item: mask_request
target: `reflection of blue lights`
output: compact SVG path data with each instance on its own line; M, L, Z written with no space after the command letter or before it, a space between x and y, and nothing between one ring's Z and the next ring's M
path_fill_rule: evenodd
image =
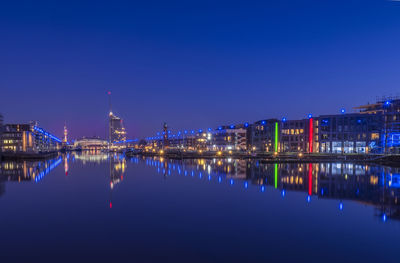
M309 194L307 197L307 202L310 203L311 201L311 196Z
M187 176L187 171L185 169L184 173L184 176Z
M264 192L265 190L265 186L263 184L261 187L261 192Z
M194 171L191 171L191 175L193 178L194 175Z
M286 193L287 192L283 189L281 192L282 197L285 197Z
M321 188L321 193L322 197L324 194L324 190L325 189Z
M230 185L233 185L234 184L234 180L232 179L230 179Z
M343 209L343 203L341 201L339 205L339 210L342 211Z
M382 215L382 221L385 222L387 221L387 217L385 213Z
M211 175L208 175L208 179L210 182L211 179Z
M218 182L221 183L222 179L219 175L218 180Z
M248 186L248 182L246 180L244 183L244 186L247 190Z
M199 173L199 177L201 180L202 176L202 173L200 171Z

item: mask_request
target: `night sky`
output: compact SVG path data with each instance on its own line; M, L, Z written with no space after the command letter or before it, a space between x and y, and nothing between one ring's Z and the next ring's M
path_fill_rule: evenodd
M113 112L123 118L130 138L153 136L165 120L173 130L205 128L275 117L293 119L306 117L308 113L318 114L339 113L341 107L349 112L353 106L375 101L377 96L397 95L400 91L400 2L383 0L285 1L147 1L1 1L0 6L0 109L7 123L26 122L37 119L42 127L61 137L65 120L72 138L97 135L105 138L108 107L107 90L112 92Z

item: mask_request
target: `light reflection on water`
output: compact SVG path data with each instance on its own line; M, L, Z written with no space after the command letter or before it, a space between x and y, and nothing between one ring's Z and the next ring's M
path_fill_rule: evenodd
M65 175L68 176L70 162L80 162L84 164L109 162L110 190L123 181L128 162L135 166L143 162L165 178L172 176L189 176L203 179L204 174L208 181L220 183L225 182L229 185L233 185L238 182L246 189L251 186L258 187L261 193L274 188L278 189L277 193L284 197L294 191L304 193L306 202L310 203L314 199L334 199L338 201L338 207L340 211L344 210L346 201L355 201L375 207L375 216L379 216L384 221L391 219L400 220L400 207L398 203L398 199L400 192L400 169L381 166L375 166L347 163L282 163L276 164L264 163L260 160L207 159L174 160L156 157L141 157L127 158L119 154L96 153L67 153L50 160L38 161L3 161L0 166L0 195L5 193L5 182L22 181L33 181L37 184L56 167L63 163Z
M215 159L179 160L140 157L128 158L117 154L91 153L68 153L47 161L3 161L0 166L0 209L3 213L0 224L14 226L4 231L0 244L0 253L12 257L16 255L10 239L22 239L40 234L47 237L43 245L59 252L62 245L73 248L66 258L69 262L82 254L89 253L98 261L108 259L110 263L119 255L119 261L127 256L142 262L185 262L194 261L193 256L201 258L198 262L234 262L277 261L287 248L275 240L284 240L294 250L300 253L310 246L316 248L313 253L321 257L340 249L348 256L366 250L365 256L359 259L365 262L379 262L373 256L380 255L379 251L361 247L351 247L358 242L372 244L377 241L372 237L380 237L381 246L393 247L396 240L396 231L400 216L398 201L400 185L400 172L398 168L343 163L283 163L273 164L255 160ZM20 228L25 217L42 226L40 233L34 228ZM169 255L170 260L149 258L150 250ZM308 256L294 253L289 262L304 260ZM54 243L51 238L53 231L66 238ZM26 208L22 200L34 199L34 206ZM278 251L274 256L263 253L265 247ZM341 257L333 255L325 261L337 262ZM84 243L79 243L80 233L88 235ZM397 258L385 253L385 263ZM350 236L343 240L342 229L346 229ZM232 246L240 244L243 251L238 250L232 251ZM127 246L117 254L106 252L115 250ZM19 253L21 262L27 261ZM326 236L320 241L322 231ZM79 248L73 246L78 241ZM86 247L84 252L79 247ZM39 209L40 213L32 212Z

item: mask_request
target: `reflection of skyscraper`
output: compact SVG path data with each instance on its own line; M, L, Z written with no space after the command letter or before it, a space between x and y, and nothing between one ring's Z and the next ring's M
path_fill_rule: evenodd
M113 155L110 155L109 165L110 179L110 201L109 205L111 209L112 207L112 192L116 184L120 183L123 179L126 167L126 160L125 158L121 158L120 159L118 155L111 154Z

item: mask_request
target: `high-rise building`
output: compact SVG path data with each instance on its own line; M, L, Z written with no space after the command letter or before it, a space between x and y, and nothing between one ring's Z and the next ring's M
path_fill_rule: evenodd
M114 114L113 115L111 104L111 93L112 92L108 91L109 99L109 142L112 144L117 142L121 142L126 141L126 133L125 129L123 125L123 120L119 117Z
M110 143L120 142L122 141L126 141L126 133L125 129L123 125L123 120L111 112L109 114L109 137Z

